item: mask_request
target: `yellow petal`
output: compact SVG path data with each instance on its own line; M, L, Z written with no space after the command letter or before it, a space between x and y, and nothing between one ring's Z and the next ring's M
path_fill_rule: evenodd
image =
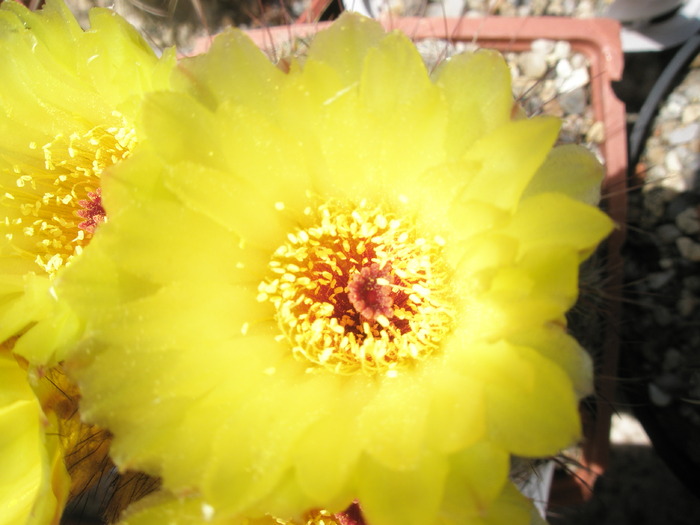
M452 453L470 446L485 437L486 429L486 418L483 385L465 373L456 369L447 355L446 360L439 373L435 373L431 380L432 401L427 424L427 441L433 447L441 452ZM446 352L459 350L448 347ZM454 341L451 345L457 345L458 341Z
M15 275L8 273L0 277L1 286L3 291L0 304L0 317L3 321L0 325L0 341L4 341L25 328L31 323L49 314L52 309L52 299L49 294L50 282L46 276L38 276L33 273L28 273L24 275Z
M23 357L33 364L38 365L53 365L65 359L67 353L78 339L83 328L83 324L76 314L66 303L54 301L52 297L52 314L34 324L16 342L13 350L15 354Z
M613 229L613 223L604 213L597 209L561 194L542 193L522 201L510 224L505 230L508 234L520 239L521 253L545 244L558 244L569 247L581 254L581 258L587 257L597 245Z
M480 442L450 457L450 470L445 497L442 507L442 514L447 519L447 523L470 523L482 516L489 514L496 505L495 501L506 485L509 468L509 456L505 451L497 446L487 442Z
M512 483L509 482L504 486L503 490L483 521L484 525L546 525L546 523L541 517L531 501L523 496Z
M569 248L554 247L549 249L544 249L526 253L518 263L517 267L527 274L534 284L533 293L540 297L545 297L561 304L562 311L568 310L574 304L578 294L578 281L577 254Z
M359 430L366 449L376 462L384 465L388 468L396 470L400 469L405 470L414 468L420 459L425 437L430 398L425 395L422 379L410 373L404 373L394 377L387 377L383 379L381 386L375 397L365 407L358 419Z
M466 53L455 56L443 62L436 73L436 83L442 90L447 101L450 118L447 136L447 151L449 155L459 156L478 139L510 120L511 109L513 105L509 70L501 54L490 50L480 50L473 53Z
M347 86L359 81L365 58L368 50L376 46L385 34L380 24L373 20L350 13L343 13L329 29L316 35L309 49L308 54L310 60L315 60L329 64L337 71L343 83Z
M112 254L112 258L120 267L138 277L154 284L167 283L174 280L195 281L208 281L214 276L230 283L256 285L261 281L269 255L243 243L237 236L202 214L194 211L172 197L152 200L148 206L131 206L121 211L119 221L112 221L104 226L102 238L95 240L106 253ZM156 259L163 257L173 263L143 266L141 261L149 257ZM113 244L121 238L128 238L132 241L126 246L115 248ZM211 258L213 251L219 252L221 257ZM179 242L186 237L189 243Z
M464 244L460 259L458 263L455 279L466 294L472 294L488 289L499 268L508 267L515 263L518 249L518 244L516 240L510 237L493 233L489 233L474 237Z
M502 342L489 345L475 345L464 353L463 361L485 385L489 438L496 444L515 455L539 457L550 455L574 442L580 434L580 424L578 414L578 401L574 395L570 380L560 368L540 355L535 350L525 347L518 347Z
M600 201L600 187L604 172L602 166L591 152L578 145L562 145L552 150L523 193L523 200L540 193L553 192L562 193L576 200L595 206Z
M362 378L349 378L345 382L338 384L338 389L333 394L335 405L330 416L320 420L308 429L307 433L298 441L296 455L296 474L301 488L312 499L327 508L345 487L359 457L362 447L362 435L356 421L364 405L373 394L372 385Z
M405 34L395 31L382 39L377 46L368 50L364 63L360 80L360 102L378 116L386 118L414 107L430 104L439 92L430 81L425 65L415 47Z
M560 366L567 374L573 382L577 397L582 398L593 393L593 367L590 355L559 325L549 325L528 331L519 332L511 335L509 339L514 345L525 346L535 349L544 357Z
M468 201L456 201L450 208L449 214L451 222L459 240L467 239L474 235L491 230L498 229L507 224L508 214L492 203L480 200L472 200Z
M3 348L0 355L0 459L3 466L0 472L0 523L8 525L21 524L41 525L58 523L66 500L69 485L56 436L50 437L43 430L56 431L55 427L50 425L26 379L26 373Z
M364 514L368 522L374 525L424 525L433 521L441 501L448 468L446 459L426 454L422 460L414 469L399 471L391 470L367 458L363 460L357 476L358 492Z
M473 174L469 185L460 197L462 201L479 200L491 203L505 210L514 210L524 190L545 159L558 134L560 123L557 119L546 117L537 117L532 119L509 122L497 128L491 133L478 140L465 155L464 159L478 167L477 171Z
M155 149L164 160L175 163L184 161L197 162L205 166L222 169L225 165L222 161L223 146L216 130L218 125L213 113L190 97L180 93L161 93L157 96L148 96L143 103L143 124L145 137L151 139Z
M274 102L279 85L284 75L241 30L233 29L219 35L214 39L211 49L205 54L192 58L181 60L175 79L179 84L203 99L212 110L220 103L227 100L239 104L256 108L265 107ZM235 67L235 75L227 74Z
M289 220L282 207L275 205L277 201L270 199L271 195L261 192L259 188L218 170L212 170L197 164L183 163L165 174L165 184L183 203L204 216L235 233L244 245L250 244L270 252L283 244L289 231ZM233 201L236 205L230 206Z
M337 390L336 378L320 375L308 378L300 367L279 367L273 370L261 371L255 390L249 390L246 395L231 407L212 444L206 472L202 485L202 493L208 501L225 512L242 512L270 494L292 467L292 452L296 443L316 421L329 415L332 397ZM275 413L274 419L269 418L271 413Z

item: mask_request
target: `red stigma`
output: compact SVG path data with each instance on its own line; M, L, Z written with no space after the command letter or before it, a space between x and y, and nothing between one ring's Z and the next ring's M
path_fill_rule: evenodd
M79 200L78 203L83 209L76 211L76 215L86 220L78 224L79 228L80 228L91 234L93 234L98 225L106 221L106 213L102 205L101 198L101 189L99 188L94 192L88 192L88 198L83 200Z
M379 278L391 284L392 280L389 265L381 269L377 263L373 263L369 266L362 267L361 271L351 276L348 283L348 297L355 310L363 317L368 320L375 320L381 315L390 319L393 315L394 299L392 295L391 285L384 282L378 283Z

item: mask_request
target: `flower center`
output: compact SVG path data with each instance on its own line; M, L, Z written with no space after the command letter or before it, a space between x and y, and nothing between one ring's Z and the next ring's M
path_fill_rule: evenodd
M322 206L317 210L317 225L288 235L288 242L276 249L270 263L272 276L259 285L258 301L271 301L277 312L277 321L297 358L342 374L358 373L393 375L400 369L424 360L437 351L443 338L452 328L453 308L447 270L440 255L445 241L438 236L430 238L420 236L410 224L378 210L371 210L363 203L349 211L336 206Z
M106 213L102 205L101 194L101 189L97 188L96 192L88 192L87 199L79 200L78 204L83 208L75 212L77 216L85 219L84 221L78 224L78 227L90 234L93 234L98 225L106 221Z
M394 299L392 285L394 280L388 265L382 269L377 262L373 262L368 266L363 267L360 272L356 272L350 277L348 285L348 297L354 309L365 319L369 321L376 321L379 317L389 318L393 317L393 307Z
M99 187L102 172L110 166L128 157L136 141L133 130L123 121L123 127L95 127L83 134L75 133L69 136L58 135L50 142L42 146L33 143L29 145L30 149L41 149L44 157L43 166L31 165L14 165L15 177L11 180L0 180L4 195L0 197L3 207L4 217L0 215L0 228L4 237L11 242L17 253L34 261L50 275L54 273L78 254L89 241L98 225L106 220ZM124 118L115 113L118 122Z

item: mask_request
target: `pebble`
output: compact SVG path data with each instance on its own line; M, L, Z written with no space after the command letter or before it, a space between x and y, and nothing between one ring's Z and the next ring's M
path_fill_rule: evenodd
M657 145L647 149L646 155L648 163L652 165L658 165L665 164L666 151L665 147L661 145Z
M689 142L696 137L700 131L700 123L694 122L688 125L675 129L668 134L668 142L672 145L677 145Z
M604 125L602 121L595 121L591 126L586 134L586 141L596 143L603 143L605 140L605 129Z
M659 259L658 263L660 268L665 269L670 269L674 267L674 259L666 257Z
M700 262L700 244L694 241L688 237L682 236L676 240L676 245L682 256L686 259L693 262Z
M671 172L667 172L666 176L663 180L663 186L675 193L682 193L692 189L688 179L684 174L680 172L673 171Z
M669 309L662 305L655 305L652 311L656 322L660 326L667 326L672 323L674 318L673 315Z
M683 279L682 283L684 288L696 293L700 292L700 276L693 275Z
M677 150L670 150L666 155L664 161L665 167L670 171L678 171L678 172L682 170L683 165L679 157Z
M555 69L557 76L564 79L569 77L574 71L568 58L560 58L557 63Z
M700 302L700 299L687 290L681 290L681 296L677 303L677 309L681 316L686 317L686 318L691 316Z
M658 239L664 244L669 244L674 243L677 238L681 236L681 232L677 226L669 223L665 223L656 228L655 232Z
M587 68L582 67L582 68L573 69L571 73L568 77L564 78L559 87L560 92L567 92L587 86L590 80L590 76Z
M660 218L664 215L667 199L667 192L664 188L660 188L653 188L644 194L644 204L645 210L655 218Z
M683 232L690 235L700 233L700 218L697 207L692 207L686 209L677 215L675 221L678 228Z
M665 352L662 368L666 373L677 368L684 362L684 358L682 353L678 349L674 348L670 348Z
M547 56L552 55L554 49L555 43L553 40L543 39L537 39L532 41L531 46L532 51L542 55Z
M566 114L578 114L583 112L587 104L586 91L582 88L578 88L565 92L559 97L559 103Z
M670 405L673 399L671 395L661 389L653 383L648 383L648 391L649 397L652 403L657 406L664 407Z
M546 57L544 54L534 52L526 52L521 54L518 60L518 64L525 76L535 78L543 77L546 73L548 68Z
M667 270L667 271L651 273L647 278L648 287L652 290L657 290L663 288L667 284L674 278L675 274L674 270Z
M667 119L676 119L681 117L683 109L687 106L687 99L681 95L673 93L668 97L664 106L660 112L661 116Z
M556 41L554 47L553 52L554 58L562 60L568 60L568 58L571 54L571 43L567 41Z
M685 384L684 380L676 375L672 373L667 372L660 375L654 379L654 383L656 386L669 393L676 392L684 388Z
M700 120L700 104L692 104L685 107L682 112L682 122L685 124L689 124Z

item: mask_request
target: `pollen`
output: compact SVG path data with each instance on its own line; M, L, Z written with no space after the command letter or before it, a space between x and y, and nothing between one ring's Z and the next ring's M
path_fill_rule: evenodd
M442 340L453 329L454 303L448 271L442 256L443 243L434 241L435 236L419 235L410 220L398 218L361 203L348 208L333 204L320 206L312 215L311 227L288 233L288 241L275 251L270 262L270 276L259 285L258 301L271 301L275 308L278 325L297 359L339 374L393 375L439 352Z
M51 276L83 250L101 223L106 222L106 214L102 204L100 181L103 171L112 165L128 157L136 142L134 131L120 116L115 115L122 126L97 126L84 133L60 134L44 145L28 144L43 154L43 166L31 161L14 166L15 179L11 182L6 176L2 180L2 201L4 217L0 217L4 236L9 239L18 255L32 260Z

